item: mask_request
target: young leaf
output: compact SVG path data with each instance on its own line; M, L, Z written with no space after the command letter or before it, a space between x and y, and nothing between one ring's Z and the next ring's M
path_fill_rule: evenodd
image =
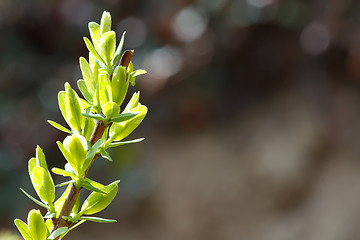
M144 140L146 138L141 138L137 139L128 141L116 142L110 143L109 147L115 147L127 144L140 142Z
M78 177L73 174L72 173L59 168L52 168L52 170L51 168L52 172L58 175L61 175L65 177L71 177L73 179L77 179Z
M43 218L47 219L52 218L56 216L56 213L52 212L54 213L50 212L47 212L45 216Z
M84 220L96 222L101 223L113 223L117 222L117 220L109 219L101 218L97 217L83 216L78 219L83 220Z
M50 120L47 120L48 123L51 124L51 125L59 130L69 134L71 134L71 131L61 125L60 124Z
M95 45L97 45L97 44L100 40L101 35L100 32L100 25L98 23L94 22L89 22L88 27L90 34L92 40Z
M144 119L147 112L147 107L143 105L140 105L135 108L131 109L131 111L136 111L140 113L136 115L136 116L127 121L122 122L118 123L115 123L111 126L109 134L111 139L116 141L120 141L126 137L133 131L134 131L141 122Z
M85 111L84 110L81 103L80 99L74 90L69 86L70 87L66 89L65 94L65 107L67 112L67 116L69 121L68 123L70 124L72 128L79 132L81 132L85 124L85 118L80 114Z
M100 189L101 190L107 193L105 194L104 194L96 192L91 193L84 202L81 209L80 214L84 214L89 215L99 212L108 206L114 198L118 190L118 185L119 181L116 181Z
M126 32L123 32L120 42L117 48L113 59L112 60L111 64L112 66L113 69L114 67L117 63L119 59L123 46L124 42L124 37Z
M113 31L108 31L101 36L100 43L101 54L106 63L110 63L110 60L114 57L116 45L116 39L115 32Z
M70 190L71 184L68 185L68 186L61 196L61 197L56 200L54 204L55 209L56 213L56 217L58 218L63 205Z
M81 71L85 82L89 93L92 95L94 94L96 84L93 73L89 65L89 64L84 57L80 57L80 59L79 59Z
M60 110L65 120L70 127L71 127L68 120L67 113L65 105L65 91L60 91L58 94L58 102Z
M71 156L69 152L60 141L58 141L56 142L60 150L64 156L67 161L73 166L74 164L71 158Z
M28 215L28 225L30 234L32 238L32 239L41 240L45 240L47 235L47 229L45 223L39 210L36 210L34 209L30 211Z
M110 84L108 75L105 73L101 73L99 76L99 87L100 87L99 91L100 105L103 106L107 103L111 101L112 101L111 85Z
M47 172L44 168L37 166L35 166L32 172L31 176L32 182L37 193L41 200L46 203L50 205L52 204L52 203L55 199L55 190L53 181L48 171Z
M49 210L49 206L41 202L33 197L24 190L21 188L20 189L26 196L37 204Z
M110 161L111 163L113 161L109 153L102 148L100 148L100 153L102 157Z
M124 66L117 66L114 71L111 84L112 93L113 101L115 102L119 105L121 105L124 100L128 89L129 83L127 80L126 74L126 70Z
M28 226L23 221L19 219L15 219L14 222L19 231L24 239L27 240L32 240Z
M104 120L107 118L105 117L101 114L84 113L81 113L83 116L94 119L99 120Z
M132 118L138 114L140 112L127 112L129 113L124 113L117 116L111 119L112 122L121 122L126 121Z
M104 11L102 15L101 21L100 24L100 31L101 35L102 35L107 32L111 30L111 16L109 12Z
M100 138L90 149L87 153L86 159L83 165L83 170L86 170L89 166L93 159L95 155L103 141Z
M47 239L52 240L56 238L64 233L68 230L68 227L63 227L59 228L53 232L52 233Z
M82 182L81 186L85 188L90 191L96 192L104 194L106 194L106 192L102 191L98 188L95 187L88 182L87 181L83 181L85 182Z
M81 79L77 81L77 84L79 89L84 97L88 102L92 103L92 99L93 95L89 92L87 85L86 87L86 82L83 80Z
M109 119L118 115L119 115L120 111L120 106L114 102L109 102L104 105L102 111L103 109L103 112L107 118L108 119Z
M88 49L93 55L95 58L104 64L105 64L105 62L96 50L91 42L88 38L85 37L83 38L86 45Z
M66 186L67 185L76 182L73 180L69 180L71 181L68 181L55 185L55 187L59 187Z
M41 167L44 168L47 172L48 170L45 156L42 149L38 146L37 145L36 152L36 165Z

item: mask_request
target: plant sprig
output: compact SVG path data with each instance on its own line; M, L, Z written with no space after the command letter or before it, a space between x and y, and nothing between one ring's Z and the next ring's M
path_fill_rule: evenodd
M40 147L36 147L36 156L30 159L28 163L28 169L31 181L40 200L33 197L23 190L24 194L40 206L48 210L44 217L40 211L34 209L29 212L27 224L18 218L14 220L16 226L25 240L54 240L61 239L70 231L84 222L89 221L110 223L117 221L89 215L96 214L108 206L113 200L118 190L119 179L107 185L88 179L87 174L94 160L100 157L113 161L107 150L109 148L142 141L144 138L127 141L122 140L137 128L147 114L147 107L139 103L139 92L135 93L125 107L121 110L128 88L129 84L134 85L136 76L146 73L146 71L141 69L134 71L131 61L134 51L125 51L121 58L120 57L124 42L125 31L122 35L120 42L116 47L116 33L111 30L111 17L109 12L104 11L100 23L90 22L88 26L91 39L84 37L85 44L89 51L89 59L80 56L79 61L82 77L77 83L83 98L79 96L69 83L65 82L65 90L58 92L58 101L60 110L69 128L50 120L47 121L57 129L69 134L62 142L58 140L57 144L66 161L64 168L53 168L52 172L68 179L55 185L47 166L45 155ZM81 204L79 196L83 188L92 193ZM55 201L55 188L66 186L65 192Z

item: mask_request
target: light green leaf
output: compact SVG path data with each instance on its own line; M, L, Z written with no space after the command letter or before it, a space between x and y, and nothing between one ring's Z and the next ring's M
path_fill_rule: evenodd
M87 146L87 142L84 136L73 135L65 138L64 142L64 146L68 151L70 155L71 161L72 162L68 161L78 176L82 176L83 172L81 169L86 157Z
M116 181L100 189L101 190L107 193L105 194L104 194L96 192L91 193L84 202L81 209L80 214L84 214L89 215L99 212L108 206L114 198L118 190L118 185L119 181Z
M132 109L138 106L139 102L140 93L139 92L135 92L123 111L124 113L132 111Z
M140 113L138 112L127 112L129 113L124 113L117 116L111 119L112 122L121 122L129 120L138 114Z
M92 42L93 42L95 46L98 45L98 44L100 40L101 35L100 30L100 25L98 23L94 22L89 22L88 26Z
M114 102L109 102L105 104L102 109L103 111L103 112L107 118L108 119L110 119L114 117L119 115L120 111L120 106Z
M104 64L105 64L105 62L96 50L91 42L88 38L85 37L83 38L86 45L88 49L93 55L94 57Z
M123 102L124 100L128 89L129 83L127 80L126 74L126 70L124 66L117 66L114 71L112 80L111 85L113 101L115 102L120 106Z
M47 212L45 216L42 218L47 219L52 218L56 216L56 213L52 212Z
M58 101L59 107L63 116L65 120L68 124L70 126L67 115L67 113L65 105L65 91L60 91L58 94Z
M30 211L28 215L28 226L30 234L33 240L45 240L47 235L47 229L45 223L39 210L36 210L34 209Z
M26 196L37 204L49 210L49 206L41 202L33 197L24 190L21 188L20 189Z
M19 231L24 239L27 240L32 240L28 226L23 221L19 219L15 219L14 222Z
M106 194L105 192L100 190L100 189L95 187L88 182L87 181L83 181L85 182L82 182L81 187L83 187L90 191L96 192L104 194Z
M37 146L36 151L36 165L41 167L44 168L47 172L48 170L45 156L42 149L41 150L40 146Z
M51 219L47 219L45 223L48 230L48 234L49 234L53 227L53 223Z
M113 223L117 222L117 220L109 219L101 218L97 217L83 216L78 219L83 220L84 220L96 222L101 223Z
M116 45L116 36L114 31L110 31L105 33L101 36L100 42L100 46L102 58L107 62L105 63L110 63L110 60L114 57ZM110 65L109 67L111 67Z
M85 124L83 132L83 135L86 139L88 141L90 140L92 133L94 129L95 125L96 124L94 119L87 117L85 119ZM89 114L90 112L90 108L86 110L86 113Z
M81 103L80 99L74 90L70 87L66 89L65 94L65 105L69 122L68 122L72 128L79 132L82 130L85 124L85 118L80 114L85 111L84 110Z
M40 198L43 202L49 204L50 206L55 199L55 190L53 181L48 171L47 172L44 168L37 166L35 166L32 172L31 177L32 182L37 193Z
M100 87L99 91L100 105L103 106L107 103L111 101L112 101L111 85L110 84L108 75L105 73L100 73L99 78L99 87Z
M102 148L100 148L100 153L102 157L110 161L111 163L113 161L109 153Z
M56 142L60 150L67 161L73 166L74 164L72 161L71 156L69 152L60 141L58 141Z
M36 158L32 157L34 158L31 158L28 162L28 170L30 178L31 178L31 174L33 170L33 169L36 165Z
M76 182L73 180L69 180L71 181L68 181L55 185L55 187L59 187L66 186L67 185Z
M100 24L100 31L101 35L102 35L107 32L111 30L111 16L109 12L104 11L102 15L101 21Z
M139 70L134 71L129 74L131 78L132 77L135 77L140 75L148 73L146 72L148 71L141 69L137 69Z
M126 137L132 132L135 130L145 117L147 112L147 107L143 105L140 105L135 108L131 109L131 111L136 111L140 113L136 115L136 116L127 121L124 121L119 123L115 123L111 126L109 134L110 134L110 138L115 141L120 141Z
M79 89L84 97L88 102L92 103L92 101L93 95L88 91L88 87L86 86L86 82L83 80L81 79L77 81L77 84Z
M79 59L81 71L87 87L89 93L92 95L94 94L96 84L93 73L89 65L89 64L84 57L80 57L80 59Z
M84 116L92 119L101 120L105 120L106 118L101 114L84 113L81 114Z
M146 138L140 138L138 139L127 141L116 142L110 143L109 147L115 147L127 144L140 142L144 140Z
M78 178L77 176L70 172L59 168L52 168L52 170L51 168L52 172L58 175L61 175L65 177L70 177L75 180Z
M47 238L50 240L52 240L56 238L67 231L69 229L66 227L62 227L57 229Z
M64 127L58 123L50 120L47 120L48 123L51 124L51 125L59 130L69 134L71 134L71 131Z
M111 64L112 66L113 69L114 67L117 63L119 59L123 46L124 42L124 37L126 32L123 32L120 42L117 48L113 59L112 60Z

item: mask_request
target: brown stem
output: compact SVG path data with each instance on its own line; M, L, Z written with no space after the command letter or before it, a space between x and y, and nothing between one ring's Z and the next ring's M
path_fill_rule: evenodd
M63 227L69 227L72 223L67 221L61 217L65 216L69 216L75 204L77 199L79 196L82 189L83 188L77 189L74 184L71 184L70 189L63 206L57 219L53 219L54 225L51 231L52 234L56 229ZM102 136L106 128L103 123L102 121L97 121L91 137L90 140L91 146L95 144ZM91 165L91 163L88 168L87 168L85 172L85 177ZM95 155L92 161L93 162L99 155ZM56 238L54 239L57 240L61 237L60 236Z

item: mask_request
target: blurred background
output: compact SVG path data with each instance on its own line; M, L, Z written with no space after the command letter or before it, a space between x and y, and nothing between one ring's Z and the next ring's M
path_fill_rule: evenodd
M29 210L37 207L19 191L19 186L35 196L27 171L27 160L34 156L37 143L44 149L49 166L61 167L65 162L54 141L62 139L66 136L46 123L47 118L65 124L57 105L57 95L66 80L74 87L81 76L77 58L88 55L82 36L89 36L87 25L89 21L99 22L104 9L111 12L118 41L123 31L126 31L125 49L135 49L134 66L148 71L128 93L141 90L141 102L149 107L149 112L143 123L128 139L146 137L145 141L138 144L124 146L112 151L114 163L99 158L89 173L89 177L105 184L121 178L118 195L110 207L96 216L118 219L116 224L86 223L75 229L66 239L88 239L161 240L166 239L247 240L347 240L360 239L360 77L360 2L353 0L140 0L126 1L122 0L0 0L0 239L13 240L21 239L13 223L15 216L25 220ZM54 176L56 184L63 180Z

